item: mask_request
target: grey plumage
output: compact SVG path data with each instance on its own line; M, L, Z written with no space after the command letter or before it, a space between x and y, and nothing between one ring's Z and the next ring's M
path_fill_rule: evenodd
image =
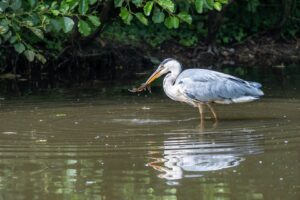
M177 78L175 84L179 85L179 87L184 94L189 98L193 100L205 103L211 102L222 103L231 103L237 101L245 102L250 101L257 99L264 94L259 88L261 87L261 84L254 82L249 82L233 76L218 72L210 70L202 69L189 69L183 71Z

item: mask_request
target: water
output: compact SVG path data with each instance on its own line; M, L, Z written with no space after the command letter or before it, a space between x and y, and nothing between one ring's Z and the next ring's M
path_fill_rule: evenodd
M165 97L154 97L156 98L131 97L72 99L58 101L34 100L2 100L0 106L0 199L8 200L13 199L94 199L98 200L131 199L175 200L180 199L249 199L257 200L268 199L272 200L283 199L296 200L300 199L300 99L268 98L253 103L225 106L221 105L215 106L221 120L217 123L207 119L203 127L199 125L199 118L197 110L184 104L173 102ZM206 109L206 118L211 118Z

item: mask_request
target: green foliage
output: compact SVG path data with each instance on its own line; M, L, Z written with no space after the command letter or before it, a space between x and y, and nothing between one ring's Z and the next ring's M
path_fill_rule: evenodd
M153 23L162 23L169 29L178 29L180 26L180 22L185 22L191 25L194 11L195 9L198 13L202 13L205 11L212 10L214 9L220 11L224 5L229 2L226 0L192 0L184 2L179 0L131 0L127 1L121 0L114 0L114 4L116 8L120 8L120 16L124 23L130 25L134 15L143 25L148 25L150 20L147 18L152 14L151 19ZM188 9L182 9L179 7L185 4L185 7L188 7ZM140 11L141 8L143 10L144 16ZM133 10L137 10L137 12L133 12Z
M57 0L53 1L47 0L42 1L34 0L1 0L0 5L0 52L2 57L7 52L15 52L25 57L30 61L39 61L45 64L47 55L57 56L64 47L72 42L77 42L95 32L98 26L105 25L104 35L124 42L137 41L145 41L153 47L171 39L185 46L193 46L207 37L208 27L213 25L207 13L212 12L219 13L229 1L223 0L112 0L112 10L108 14L106 22L101 22L99 17L107 1L101 0ZM253 0L249 1L233 1L222 17L221 27L217 29L217 38L219 42L227 44L241 41L250 35L275 27L283 13L282 1L278 0ZM294 3L293 7L286 23L281 29L281 36L285 38L296 38L299 34L299 24L300 15L299 0L287 0ZM123 27L121 23L131 25Z
M4 0L0 2L0 45L11 46L17 53L22 54L31 62L36 59L45 64L46 60L43 52L44 47L51 46L51 39L57 39L63 41L68 41L68 34L73 31L77 20L79 21L78 26L78 31L84 36L88 36L91 32L94 29L100 25L100 21L98 17L92 14L91 6L98 2L95 0L82 0L78 1L74 0L50 1L44 1L30 0L26 1L18 0ZM57 43L55 49L58 50L62 48L58 46L63 43Z
M236 1L234 4L230 5L223 19L221 27L218 31L217 35L218 37L218 41L222 43L228 44L236 42L240 42L249 36L258 34L259 33L267 32L270 30L274 30L274 33L282 36L283 37L295 38L298 34L299 37L300 23L299 24L300 15L300 0L286 0L295 3L290 13L286 13L283 3L286 1L272 0L266 2L262 0L252 0L250 1ZM278 27L278 25L284 16L287 15L287 21L282 27ZM236 13L237 9L240 12Z
M101 25L99 18L101 11L96 9L103 7L106 1L98 0L61 0L53 1L47 0L43 1L31 0L24 1L20 0L2 0L0 3L0 44L13 48L17 53L22 54L31 62L37 60L45 63L46 59L43 55L49 50L58 52L63 48L63 44L69 41L70 34L76 30L80 33L82 37L89 36L95 29ZM199 14L211 9L221 10L222 6L228 2L225 0L199 0L183 2L178 0L113 0L114 6L119 13L119 17L125 24L130 25L134 19L147 27L150 23L159 24L163 24L169 29L178 29L182 22L191 25L193 21L193 13L195 9Z

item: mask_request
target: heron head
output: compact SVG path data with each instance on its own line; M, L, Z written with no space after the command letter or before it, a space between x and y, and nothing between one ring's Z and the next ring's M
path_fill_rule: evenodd
M176 72L180 73L181 68L181 64L176 60L171 58L166 58L168 59L163 60L160 64L156 70L149 78L146 82L146 85L148 85L161 76L169 72Z

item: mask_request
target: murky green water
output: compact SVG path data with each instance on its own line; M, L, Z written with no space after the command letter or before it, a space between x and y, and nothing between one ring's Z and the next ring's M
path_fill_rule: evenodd
M145 98L141 97L119 98L75 99L51 102L43 100L14 101L6 100L0 102L0 199L38 199L100 199L104 200L151 199L167 200L184 199L232 199L275 200L279 199L300 200L300 99L267 98L253 103L215 107L221 119L217 125L207 119L204 129L199 126L198 111L184 104L173 102L165 97Z

